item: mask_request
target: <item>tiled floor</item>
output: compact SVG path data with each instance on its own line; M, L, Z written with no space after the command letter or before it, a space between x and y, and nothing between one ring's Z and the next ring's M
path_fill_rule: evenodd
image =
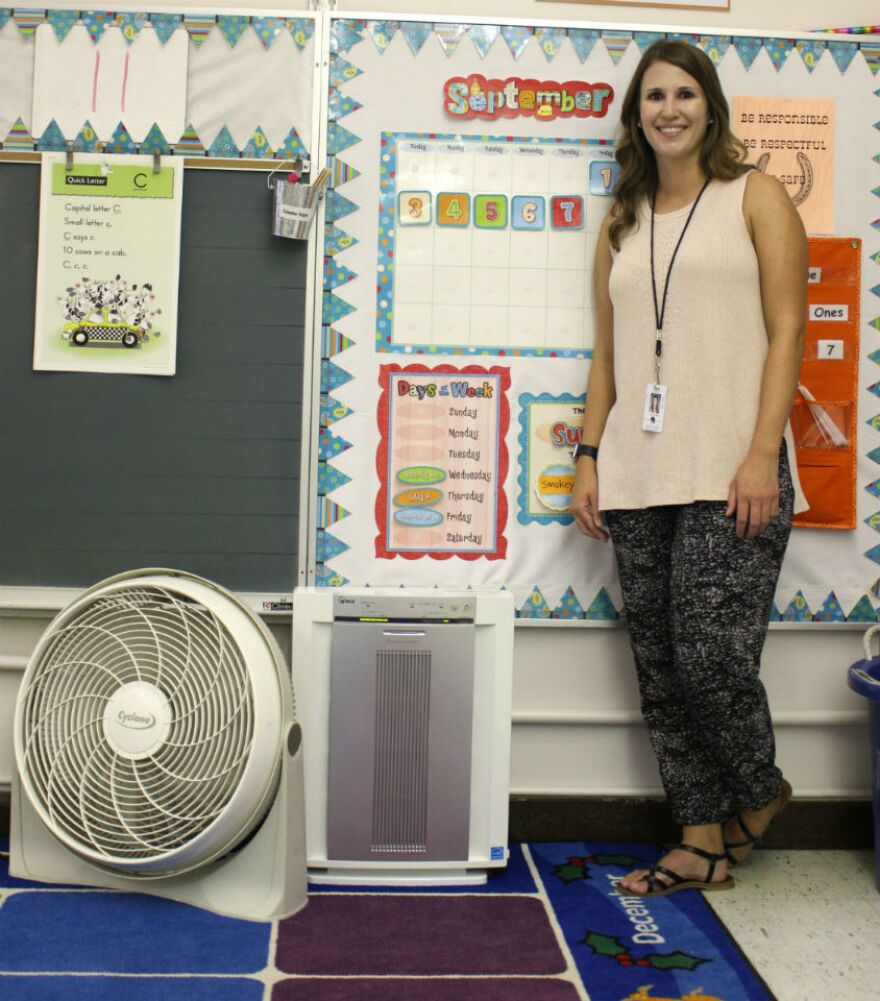
M737 885L732 891L710 894L706 897L779 1001L860 1001L880 997L880 895L874 883L874 852L841 851L764 851L754 852L747 865L735 869Z

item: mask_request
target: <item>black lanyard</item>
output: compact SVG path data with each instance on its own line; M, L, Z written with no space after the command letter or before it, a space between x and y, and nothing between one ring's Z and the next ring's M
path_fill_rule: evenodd
M662 356L662 338L667 296L670 278L677 253L690 223L692 217L703 194L710 183L710 179L706 179L692 206L674 249L665 278L661 304L658 306L654 250L654 235L656 188L652 196L651 209L651 270L652 288L656 327L655 352L655 381L659 383L660 360Z

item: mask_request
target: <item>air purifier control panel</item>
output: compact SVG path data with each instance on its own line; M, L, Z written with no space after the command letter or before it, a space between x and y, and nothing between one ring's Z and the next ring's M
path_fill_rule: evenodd
M409 595L402 591L391 595L363 595L341 594L334 596L333 616L336 621L384 622L474 622L477 598L466 594L444 595Z

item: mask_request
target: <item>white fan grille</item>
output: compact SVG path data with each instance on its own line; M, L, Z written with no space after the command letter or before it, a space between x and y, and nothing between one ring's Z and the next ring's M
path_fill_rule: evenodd
M254 733L253 695L246 665L227 627L205 606L158 586L133 586L97 596L53 634L38 662L29 668L27 689L20 694L21 774L61 834L90 853L111 860L153 859L188 844L217 818L236 790L248 760ZM166 697L172 711L168 738L150 755L136 760L119 753L107 739L103 722L108 700L125 685L139 681L154 686Z

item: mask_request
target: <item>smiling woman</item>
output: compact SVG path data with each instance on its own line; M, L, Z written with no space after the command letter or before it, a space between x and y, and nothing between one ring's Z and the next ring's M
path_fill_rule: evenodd
M620 881L621 889L638 896L656 896L691 887L714 891L734 886L727 869L744 857L792 794L775 763L775 749L766 694L757 674L770 608L795 511L806 507L799 486L788 417L801 361L806 313L807 252L803 226L781 183L745 165L745 147L730 132L728 108L711 60L694 46L662 40L646 50L624 98L617 160L622 168L612 208L600 231L594 269L597 328L571 511L582 533L613 542L646 723L675 818L683 827L682 842L649 869L639 869Z

